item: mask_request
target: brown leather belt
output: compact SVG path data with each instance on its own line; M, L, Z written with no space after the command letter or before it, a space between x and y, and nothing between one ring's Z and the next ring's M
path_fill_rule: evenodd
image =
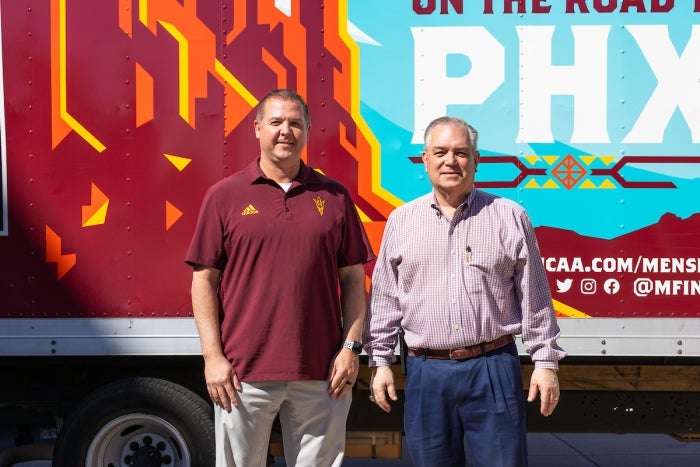
M513 335L504 335L492 341L487 342L462 348L447 350L417 349L408 348L408 355L416 357L424 357L428 359L438 359L465 360L470 359L503 347L514 341Z

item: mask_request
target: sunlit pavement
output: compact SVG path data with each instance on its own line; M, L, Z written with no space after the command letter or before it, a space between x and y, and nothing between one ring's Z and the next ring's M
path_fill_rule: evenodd
M605 434L555 433L528 433L529 467L657 467L680 466L700 466L700 441L680 441L671 436L663 434ZM360 459L346 458L343 465L349 467L392 467L412 465L404 442L402 459ZM276 458L275 467L285 466L283 458Z
M530 467L624 467L628 466L641 467L700 466L700 441L680 441L672 436L661 434L608 434L552 433L528 433L528 443ZM404 441L402 459L392 459L346 458L343 465L349 467L392 467L412 465ZM51 467L51 461L30 461L14 464L15 467ZM279 467L285 466L284 459L277 457L274 466Z

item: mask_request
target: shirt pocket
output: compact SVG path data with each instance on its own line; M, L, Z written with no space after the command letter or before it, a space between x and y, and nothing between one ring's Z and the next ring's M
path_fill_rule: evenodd
M470 254L468 261L466 257L462 269L462 284L467 295L472 299L472 303L474 303L474 299L492 301L494 300L499 301L503 300L507 294L511 280L503 276L503 265L499 262L494 260L493 255L480 255Z
M488 277L489 265L480 260L481 259L471 253L468 258L465 258L461 272L462 274L462 283L465 290L468 294L478 294L483 293L488 283Z

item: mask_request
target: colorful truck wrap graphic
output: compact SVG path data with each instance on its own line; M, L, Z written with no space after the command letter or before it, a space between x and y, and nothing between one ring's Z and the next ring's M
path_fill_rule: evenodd
M558 371L562 397L555 415L544 418L528 403L528 431L698 434L700 399L700 65L700 0L0 0L0 297L0 371L10 377L0 389L0 418L26 443L33 433L55 433L53 466L117 465L152 451L153 439L174 466L213 465L213 424L190 299L191 270L183 260L206 188L259 157L253 124L256 103L273 88L295 88L309 103L312 123L304 158L309 165L343 182L349 189L376 251L391 210L431 190L421 161L422 133L429 120L445 114L460 116L478 128L481 157L476 186L522 203L534 222L561 329L559 342L568 353ZM370 370L363 364L356 383L348 423L347 456L401 457L402 403L384 415L369 400ZM533 367L521 339L517 339L526 385ZM270 451L281 456L281 444L273 429ZM400 398L404 380L397 363L394 369Z
M432 118L446 113L462 116L480 131L481 160L476 185L522 203L533 217L557 308L563 317L699 317L700 279L698 196L700 192L700 67L700 29L693 2L454 1L407 2L349 2L349 19L358 32L362 113L381 145L381 186L405 202L430 190L420 159L422 131Z
M313 123L304 159L315 168L342 181L351 191L376 250L391 209L431 190L420 160L423 130L431 119L446 113L463 117L480 131L481 162L476 186L520 202L532 214L564 337L592 327L608 333L628 321L651 337L661 328L674 344L680 328L687 339L684 351L700 356L700 213L700 25L700 2L597 0L447 0L310 2L303 0L226 1L122 0L98 4L87 0L1 1L4 107L2 137L1 318L191 318L189 291L190 272L182 260L205 188L257 158L258 148L252 129L256 101L272 88L291 87L307 98Z

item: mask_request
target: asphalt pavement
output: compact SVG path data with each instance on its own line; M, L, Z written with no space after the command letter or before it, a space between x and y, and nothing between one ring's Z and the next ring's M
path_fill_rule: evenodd
M700 466L700 441L683 441L666 434L634 434L528 433L529 462L531 467L637 467ZM404 441L401 459L384 459L346 458L343 466L348 467L395 467L412 465ZM16 463L13 467L51 467L51 461L31 461ZM277 456L275 467L282 467L286 465L283 458Z
M700 441L681 441L669 435L661 434L622 434L540 433L528 433L529 467L637 467L700 466ZM395 467L412 465L404 441L401 459L362 459L345 458L344 467ZM276 458L275 467L282 467L286 465L282 458Z

